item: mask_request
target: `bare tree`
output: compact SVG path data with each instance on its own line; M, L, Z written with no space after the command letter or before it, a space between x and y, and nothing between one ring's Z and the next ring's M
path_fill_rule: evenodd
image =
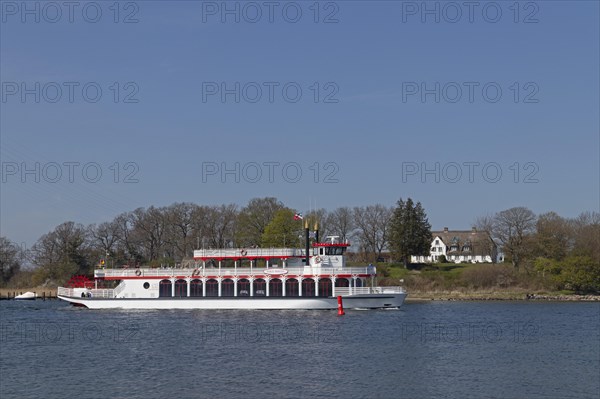
M190 257L194 242L194 214L198 206L191 203L175 203L165 209L165 215L167 226L166 241L177 259L181 260L186 257Z
M111 222L104 222L97 226L92 224L89 228L89 232L91 237L91 244L104 256L109 256L114 257L117 251L117 247L119 242L119 224L114 220Z
M578 217L571 221L571 223L573 230L573 251L575 255L590 256L595 262L600 262L600 213L596 212L583 212Z
M203 247L204 245L208 244L208 218L210 211L210 207L206 206L196 206L193 210L191 215L192 227L196 241L195 247L198 249Z
M52 231L42 236L33 246L31 250L33 263L39 267L42 271L45 281L60 282L77 273L86 274L90 273L92 269L89 254L90 244L89 242L88 231L83 225L72 222L65 222L58 226Z
M492 214L487 214L482 216L478 216L474 221L473 226L479 231L485 231L489 233L491 235L493 235L494 221L494 215Z
M21 249L5 237L0 237L0 286L4 286L21 268L21 254L20 256Z
M353 212L354 216L354 220L357 227L357 233L362 245L368 253L375 254L379 257L384 248L388 245L390 222L393 210L380 204L363 207L355 207Z
M156 260L164 256L165 244L166 218L162 209L151 206L146 210L143 208L139 208L132 212L133 228L133 233L137 238L143 252L145 259L149 261Z
M224 248L233 245L237 215L237 207L234 203L229 205L225 205L209 207L207 210L206 219L207 236L210 246L214 248Z
M496 262L498 253L497 250L498 246L502 244L497 238L494 232L495 214L486 214L478 217L473 221L473 226L476 230L488 233L487 239L480 236L472 242L474 252L480 252L483 254L489 255L494 263Z
M536 222L536 216L532 211L524 207L515 207L500 212L495 215L493 229L495 237L500 241L504 252L510 256L513 266L518 269L523 259L528 252L527 240L531 238L535 230Z
M341 240L344 241L350 240L356 227L354 220L353 212L351 208L347 207L339 207L332 212L328 214L327 222L328 228L331 234L339 235Z
M135 218L132 212L127 212L117 216L113 221L117 226L117 232L119 249L123 254L124 260L128 263L132 262L132 263L136 264L144 261L140 242L141 238L134 230L134 224Z

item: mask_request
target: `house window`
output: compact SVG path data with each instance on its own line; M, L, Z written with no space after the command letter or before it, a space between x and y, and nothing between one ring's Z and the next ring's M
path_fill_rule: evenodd
M469 251L471 250L470 246L466 245L464 246L463 246L462 250L465 251Z
M431 252L436 252L436 247L433 247L431 250Z
M439 239L436 239L435 241L435 245L439 245Z
M458 246L456 245L452 245L450 249L452 251L458 251Z

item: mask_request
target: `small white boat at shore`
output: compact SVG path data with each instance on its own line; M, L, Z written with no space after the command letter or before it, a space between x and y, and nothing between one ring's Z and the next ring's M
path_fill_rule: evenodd
M16 300L35 300L37 296L36 293L32 292L25 292L25 293L18 295L13 298Z

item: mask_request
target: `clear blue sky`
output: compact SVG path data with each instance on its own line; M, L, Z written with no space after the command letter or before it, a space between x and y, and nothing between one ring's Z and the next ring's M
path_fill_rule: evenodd
M28 245L63 221L98 223L135 208L189 201L202 204L245 203L253 197L274 196L298 211L306 211L310 201L326 209L380 203L390 206L403 196L423 202L433 228L468 229L476 216L522 205L538 213L554 210L567 218L599 207L599 91L599 3L595 1L554 1L520 2L517 13L512 1L476 2L471 11L459 2L429 2L425 11L420 2L368 1L320 2L317 17L313 1L275 2L270 22L269 8L258 1L262 13L243 2L227 2L228 9L239 7L239 14L223 14L224 2L176 1L120 2L118 16L112 1L84 2L59 10L43 2L1 2L0 55L2 98L0 115L2 171L1 202L1 234ZM211 167L235 169L236 161L240 166L238 183L234 174L202 175ZM233 94L220 95L222 82L235 93L235 83L240 82L239 103ZM434 172L421 177L422 167L434 170L439 165L439 182ZM138 183L123 182L130 171ZM103 177L93 183L98 165ZM293 183L298 165L303 177ZM303 97L292 103L299 86ZM275 162L271 179L267 162ZM262 176L256 176L256 164L261 166ZM23 166L34 171L22 176ZM103 91L95 103L97 86ZM495 183L498 167L503 176ZM315 182L315 161L320 171Z

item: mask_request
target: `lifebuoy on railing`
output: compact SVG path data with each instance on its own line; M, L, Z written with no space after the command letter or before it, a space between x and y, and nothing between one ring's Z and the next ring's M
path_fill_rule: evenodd
M135 272L136 276L141 276L142 273L140 269L137 269Z
M197 268L195 268L192 273L193 278L194 277L199 275L200 273L199 269Z
M247 255L247 251L246 249L242 249L240 252L242 256L246 256Z
M321 259L320 256L316 256L315 259L315 263L321 263Z

